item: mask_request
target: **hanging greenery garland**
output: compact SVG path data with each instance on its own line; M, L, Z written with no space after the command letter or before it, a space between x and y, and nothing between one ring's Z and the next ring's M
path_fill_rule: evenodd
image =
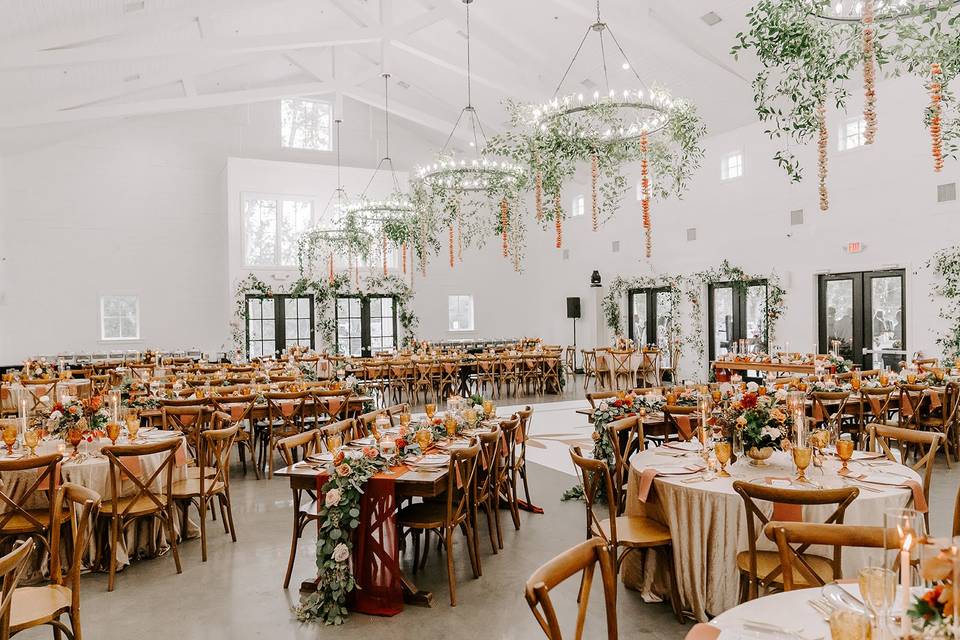
M936 338L936 344L941 348L944 358L953 359L960 357L960 247L955 246L938 250L926 264L926 268L931 269L937 279L931 288L930 295L931 301L939 304L938 317L947 322L949 326L945 332Z

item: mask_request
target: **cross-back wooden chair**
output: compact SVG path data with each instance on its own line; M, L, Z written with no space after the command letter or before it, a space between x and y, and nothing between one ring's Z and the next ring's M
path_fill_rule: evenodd
M18 544L8 553L0 558L0 584L2 584L2 592L0 592L0 638L9 638L11 633L10 624L10 618L13 596L20 580L26 568L35 544L33 540L28 539Z
M814 423L821 423L823 427L838 437L841 433L850 432L856 441L862 440L858 423L849 424L845 423L845 417L848 417L847 409L850 393L846 391L827 392L823 391L816 391L811 394L812 406L812 412Z
M561 393L561 360L559 354L549 354L544 357L542 362L543 370L543 386L544 392Z
M93 528L91 520L95 522L101 507L101 496L93 490L71 483L64 483L58 490L54 502L58 510L69 514L70 536L70 552L67 573L63 574L60 548L62 535L60 526L54 529L51 544L51 583L44 586L21 587L14 590L10 612L10 636L27 629L45 625L53 626L55 638L62 632L72 639L82 638L80 615L80 578L83 567L82 563ZM60 619L67 614L70 623L68 628Z
M445 500L415 503L402 508L397 512L397 522L400 527L412 530L414 549L414 566L418 566L421 532L425 533L425 547L428 547L429 531L437 533L446 551L448 582L451 606L456 606L456 579L453 555L455 533L462 526L475 579L479 577L479 565L474 538L476 533L470 516L476 490L476 470L480 446L475 440L470 446L451 450L448 470ZM422 560L427 561L426 549Z
M34 412L40 403L40 398L47 397L52 403L56 397L56 390L59 380L57 379L25 379L21 381L23 392L28 401L28 412Z
M542 367L543 357L536 355L523 355L520 360L521 370L521 379L525 392L530 395L531 391L537 395L542 395L543 391L543 372Z
M378 417L385 416L390 417L386 409L379 409L359 415L356 419L357 425L357 430L362 434L358 437L367 437L373 434L373 431Z
M937 451L941 445L944 438L943 434L883 425L869 425L870 450L882 452L888 460L898 462L908 466L921 476L924 496L929 504L930 488ZM891 442L896 442L899 446L900 459L898 460L891 447ZM906 450L914 451L915 460L912 465L908 461L908 455ZM923 514L929 529L929 511ZM910 503L914 500L911 494Z
M218 503L225 533L230 533L233 541L236 542L236 532L233 519L229 477L231 453L239 430L239 425L232 422L230 415L223 412L215 412L212 417L211 428L200 433L198 455L199 473L197 478L189 478L175 482L172 486L172 499L182 504L183 526L182 530L186 531L188 508L191 503L197 508L200 519L202 562L207 561L206 513L212 509L214 500Z
M564 351L564 355L565 375L569 377L574 377L576 370L576 349L572 346L567 345Z
M632 364L633 350L615 350L611 349L609 352L611 359L611 365L613 383L613 387L617 389L628 389L635 386L635 370ZM625 380L622 388L621 386L621 379Z
M745 601L757 598L760 590L782 584L783 578L780 566L780 554L775 551L757 550L757 537L765 526L774 519L758 502L772 502L776 504L797 506L801 508L805 506L836 505L834 510L823 522L842 524L846 509L859 494L858 487L846 487L827 489L803 489L776 487L737 480L733 483L733 487L743 500L746 513L748 540L748 550L739 552L736 559L740 577L740 600ZM811 571L829 580L832 576L834 563L839 562L839 550L835 550L835 557L832 559L806 552L810 545L801 545L795 549L796 561L802 563ZM795 584L806 584L802 575L795 575L793 579Z
M418 362L414 366L414 378L412 386L412 396L418 402L422 392L425 404L429 398L434 397L434 386L432 374L433 365L429 363Z
M199 434L209 427L213 411L209 400L205 399L198 401L164 400L161 409L161 424L163 430L174 430L182 432L186 438L189 452L193 459L196 460L199 443Z
M176 452L183 444L181 438L172 438L158 443L104 446L101 451L107 458L110 465L109 485L112 497L101 505L100 517L109 521L110 528L108 592L114 589L117 562L117 552L127 528L136 521L145 518L157 518L166 532L178 574L182 572L174 523L174 504L171 498L173 472L176 465ZM152 473L147 475L142 466L143 456L161 454L161 460Z
M667 526L650 518L635 516L617 516L617 504L608 497L616 495L607 462L583 456L579 446L570 446L571 458L577 470L583 491L586 514L586 525L587 539L598 536L608 545L617 575L624 560L632 552L648 549L660 551L662 559L666 561L671 581L671 602L675 616L679 621L683 621L672 549L672 534ZM607 496L605 513L598 513L597 502L601 495Z
M763 528L766 537L777 544L784 591L789 591L799 586L804 588L823 586L829 582L843 578L841 556L843 547L891 549L899 548L899 537L894 530L885 536L886 530L880 526L870 526L772 521ZM831 576L822 576L811 569L808 563L798 556L797 549L801 546L808 548L814 545L834 547L834 553L831 559ZM796 585L795 576L799 576L802 580Z
M496 359L492 359L494 372L492 386L496 391L498 397L502 397L502 394L518 396L521 383L521 361L519 357L506 355L502 355ZM478 391L482 394L480 395L486 395L482 389Z
M525 495L525 499L528 505L532 505L529 487L526 464L526 454L527 442L530 436L532 417L534 411L532 406L526 405L522 410L518 410L515 415L519 418L520 421L516 435L519 440L516 447L514 466L516 472L523 485Z
M410 362L401 360L394 361L389 364L390 378L389 385L390 395L394 403L402 402L404 398L409 398L411 394L411 387L413 380L413 368Z
M864 424L861 445L865 445L867 436L867 424L878 424L892 426L891 420L893 411L891 407L897 390L894 386L872 388L861 388L861 392L865 405L863 413Z
M638 416L631 416L612 421L607 425L608 435L614 453L615 465L613 476L614 495L617 506L617 516L622 515L625 509L627 488L629 481L629 460L633 453L644 451L644 437L643 426Z
M650 430L645 437L661 444L667 440L673 440L688 441L696 437L698 416L693 415L698 411L697 407L680 405L664 405L662 409L664 417L664 424L665 432L657 432L657 430Z
M211 399L212 406L217 411L229 415L231 423L239 426L235 440L244 475L247 471L247 453L248 453L258 481L261 477L253 445L254 429L254 423L251 415L256 406L257 394L247 394L224 396L218 396Z
M537 569L526 582L524 595L533 615L548 640L564 640L550 591L563 582L579 573L582 577L577 600L577 616L573 639L582 640L593 579L599 564L604 597L607 635L607 640L618 640L616 602L617 574L605 542L600 538L591 538L561 553Z
M520 415L514 414L510 419L500 421L499 426L502 433L501 446L502 459L498 466L498 476L497 487L500 498L507 503L516 530L520 530L519 501L517 491L517 443L520 426ZM497 518L498 532L500 528L499 519L499 502L498 500Z
M293 499L293 521L292 538L283 585L284 589L288 589L297 552L297 544L306 526L311 522L320 520L319 510L321 505L317 501L316 491L292 487ZM324 427L320 430L311 430L281 439L277 444L287 466L292 466L295 462L299 450L302 459L321 451L321 442L324 436L323 431L336 427L340 422Z
M268 392L264 394L267 405L267 419L262 425L260 436L258 464L262 467L266 464L268 478L272 478L277 441L285 437L298 433L303 430L303 422L311 395L309 391L298 391L296 392Z
M441 373L438 389L438 398L445 398L451 395L455 395L459 390L461 382L460 377L460 366L459 361L453 360L445 360L440 363Z
M478 509L482 508L486 517L492 552L497 555L498 548L502 548L502 533L498 528L499 520L497 519L498 491L497 483L499 466L502 461L500 453L501 430L496 426L492 431L480 433L478 437L480 447L479 458L480 465L477 471L477 491L473 506L473 517L475 530L479 531L478 518ZM479 534L474 541L476 546L475 553L479 559Z
M342 445L347 443L352 440L362 437L358 431L356 419L351 418L326 425L319 429L323 439L325 449L330 450L326 445L327 439L331 436L340 436Z
M52 533L67 519L69 514L57 510L54 498L60 482L60 466L63 456L57 452L49 455L16 459L0 459L0 515L0 539L28 537L38 542L46 551L50 553ZM43 508L35 505L44 503L49 506Z
M929 386L920 384L901 384L899 396L899 426L905 428L919 428L920 424L920 418L929 406L930 397L926 392Z
M662 382L661 365L662 359L660 350L656 349L650 349L641 351L642 356L638 365L637 374L637 382L641 388L661 386Z
M921 372L925 372L937 368L938 360L935 358L922 358L918 359L914 359L913 362Z
M389 416L391 422L391 426L395 427L399 426L399 416L405 413L409 413L409 405L406 403L401 403L392 405L386 408L387 415Z
M584 377L584 390L587 389L591 379L593 379L595 388L597 387L596 374L596 350L590 350L582 349L581 353L583 361Z
M929 413L920 416L919 421L920 427L925 430L941 433L945 437L942 442L946 458L948 470L950 466L952 453L954 459L958 457L957 429L958 411L960 404L960 386L955 382L950 382L945 385L944 393L939 394L937 390L930 389L930 394L938 394L939 403L934 402L931 395Z

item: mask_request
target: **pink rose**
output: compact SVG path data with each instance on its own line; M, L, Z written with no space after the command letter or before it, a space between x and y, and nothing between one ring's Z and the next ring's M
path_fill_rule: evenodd
M345 463L340 463L336 468L337 474L343 477L349 476L351 473L351 467Z

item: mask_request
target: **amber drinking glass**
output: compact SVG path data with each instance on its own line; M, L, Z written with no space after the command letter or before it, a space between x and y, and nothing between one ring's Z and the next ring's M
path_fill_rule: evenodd
M36 448L38 445L40 437L39 431L35 429L27 429L24 433L24 444L30 451L30 457L36 457Z
M436 405L433 403L426 403L425 406L425 412L428 418L432 420L433 417L436 411Z
M726 441L715 442L714 449L717 461L720 466L719 477L730 477L730 474L725 470L725 466L729 461L731 457L732 451L731 443Z
M805 474L805 469L810 465L812 458L812 449L808 446L801 447L795 446L792 449L793 459L798 471L796 479L801 482L806 481Z
M852 458L854 450L854 444L853 440L843 439L839 439L836 444L836 450L838 458L843 462L839 472L842 476L849 472L848 465L848 461Z
M120 435L121 428L120 423L112 420L110 420L106 426L106 433L112 444L115 445Z

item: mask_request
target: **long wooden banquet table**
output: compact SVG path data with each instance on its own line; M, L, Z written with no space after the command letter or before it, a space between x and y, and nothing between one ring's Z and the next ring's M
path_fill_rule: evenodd
M351 396L348 401L347 415L351 415L361 412L366 404L374 401L373 396L363 395ZM156 409L146 409L140 412L141 419L144 419L149 426L159 426L162 419L162 409L158 408ZM255 406L250 413L250 419L255 422L268 419L268 407L266 403L262 403ZM230 405L230 396L215 396L216 399ZM304 402L304 407L312 407L314 403L311 399ZM285 402L280 400L279 405Z
M803 364L771 362L727 361L715 361L710 365L715 372L754 371L769 373L775 373L803 375L813 375L816 370L814 364Z

